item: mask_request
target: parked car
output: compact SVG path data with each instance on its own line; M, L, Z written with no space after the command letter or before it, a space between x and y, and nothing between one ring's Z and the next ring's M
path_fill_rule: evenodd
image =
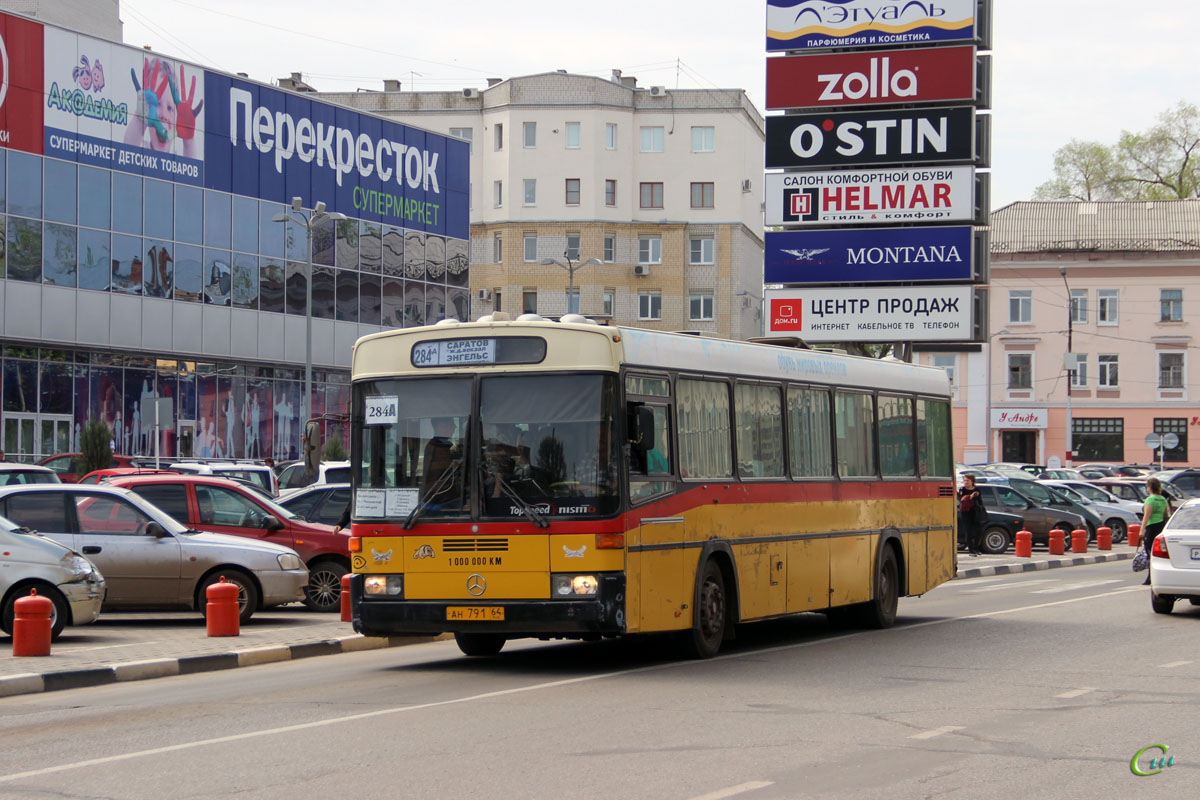
M350 571L349 534L335 533L329 525L306 522L299 516L239 482L215 476L174 474L168 475L120 476L107 479L107 484L128 489L159 508L179 523L196 530L243 537L271 542L295 549L307 567L309 575L303 599L306 606L315 611L337 611L340 607L341 578Z
M1015 489L1007 485L984 484L979 487L985 508L989 511L996 510L1022 517L1025 530L1029 530L1033 536L1033 542L1047 543L1049 531L1058 528L1069 534L1071 530L1082 528L1085 524L1083 517L1061 506L1038 504Z
M1016 532L1023 529L1023 517L1017 514L1003 512L989 508L985 506L987 514L987 520L984 524L980 545L980 551L989 554L1003 554L1015 540ZM958 533L958 545L960 549L966 549L966 543L961 528Z
M314 477L309 475L303 462L288 465L279 474L278 483L281 496L285 496L288 491L316 484L349 483L350 479L350 461L321 462L318 472Z
M102 608L194 609L203 613L206 605L205 588L223 578L238 586L242 622L248 621L256 610L302 600L309 575L296 551L273 543L191 530L131 491L113 486L65 484L0 487L0 514L20 526L28 527L88 557L104 575L107 589Z
M1060 468L1058 469L1048 469L1043 471L1035 477L1040 480L1080 480L1084 478L1078 470L1072 469Z
M1150 563L1151 606L1156 613L1170 614L1177 599L1187 599L1193 605L1200 605L1200 500L1194 499L1188 501L1175 511L1153 544Z
M47 467L55 472L63 483L75 483L82 474L81 469L81 452L59 454L42 459L38 464ZM132 466L132 457L121 455L113 454L109 467L123 467Z
M1082 464L1075 467L1085 479L1109 477L1118 477L1119 474L1113 465L1103 464Z
M961 486L966 475L971 475L975 477L977 483L989 482L993 483L1004 482L1007 480L1002 474L991 469L974 467L968 467L957 471L956 475L958 485Z
M280 500L279 504L306 521L332 526L336 526L351 499L351 485L347 483L333 483L335 484L315 485L295 490Z
M1090 481L1090 482L1107 490L1121 499L1134 501L1143 505L1148 493L1144 478L1110 478ZM1167 495L1172 505L1180 505L1187 499L1180 490L1168 483L1163 483L1163 494Z
M1194 469L1181 469L1158 472L1153 474L1165 485L1169 484L1180 491L1180 493L1189 498L1200 497L1200 470Z
M95 470L85 475L79 479L78 483L83 484L95 484L107 478L120 475L139 474L179 474L169 470L159 470L151 468L134 467L117 467Z
M168 468L176 472L219 476L254 481L272 497L277 496L279 490L277 477L272 469L264 464L252 461L184 461L170 464Z
M1001 462L990 463L982 466L1007 477L1011 477L1032 479L1045 468L1036 465Z
M1073 499L1039 481L1013 479L1008 482L1011 487L1016 489L1039 505L1063 509L1081 517L1085 522L1083 529L1088 531L1090 540L1094 540L1096 531L1103 523L1102 517L1088 506Z
M1079 485L1085 486L1093 492L1102 493L1102 491L1081 481L1077 483L1069 481L1043 481L1048 485L1054 487L1079 504L1087 507L1102 518L1102 525L1110 528L1113 542L1125 542L1129 524L1140 524L1142 517L1141 511L1136 506L1126 505L1127 501L1100 499L1096 499L1084 490L1075 488Z
M61 481L58 475L47 467L17 463L3 462L0 466L0 486L12 485L60 483Z
M56 640L67 625L86 625L96 620L105 594L105 582L102 575L88 559L66 546L0 516L0 550L5 555L0 570L0 630L7 634L12 634L16 600L29 595L32 588L52 602L51 637Z
M1056 482L1067 486L1088 499L1096 502L1114 504L1134 513L1140 515L1143 509L1143 502L1119 497L1095 482L1086 480L1078 480L1074 481L1064 481Z

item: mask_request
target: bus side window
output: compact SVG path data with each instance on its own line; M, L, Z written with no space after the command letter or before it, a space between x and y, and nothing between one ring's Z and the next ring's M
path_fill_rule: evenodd
M652 439L653 446L647 450L634 446L630 447L631 496L635 499L647 497L672 491L673 481L645 480L646 478L669 477L673 474L670 458L671 448L671 432L669 407L630 402L628 406L630 432L636 431L639 408L648 408L653 422Z

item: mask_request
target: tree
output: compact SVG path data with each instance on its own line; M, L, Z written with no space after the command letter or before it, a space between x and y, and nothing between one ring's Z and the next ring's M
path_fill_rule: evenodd
M113 434L110 428L103 422L96 418L91 418L86 424L80 434L81 464L77 475L81 476L96 470L109 468L113 463L112 453L110 445L113 438Z
M324 461L343 461L348 459L340 434L336 434L327 440L324 449Z
M1099 142L1073 139L1054 153L1054 178L1038 187L1033 195L1036 200L1066 200L1089 201L1120 199L1116 194L1119 187L1117 181L1118 172L1116 155L1112 149Z

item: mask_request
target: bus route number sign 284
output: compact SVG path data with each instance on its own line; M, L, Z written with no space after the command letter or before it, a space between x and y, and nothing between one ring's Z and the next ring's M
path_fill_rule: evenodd
M376 425L395 424L398 420L398 396L377 396L365 398L364 424L368 426Z

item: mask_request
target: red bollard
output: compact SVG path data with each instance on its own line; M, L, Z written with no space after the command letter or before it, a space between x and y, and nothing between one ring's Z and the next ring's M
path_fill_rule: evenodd
M1054 529L1049 532L1048 548L1051 555L1063 555L1065 551L1065 532L1060 529Z
M1132 547L1136 548L1141 546L1141 525L1135 523L1128 526L1127 544Z
M29 596L17 599L14 604L14 616L12 629L13 649L13 656L19 657L34 656L49 656L51 651L51 641L53 602L45 596L38 596L36 588L31 588Z
M1112 550L1112 531L1110 527L1103 526L1097 529L1097 550Z
M1016 532L1015 549L1015 556L1026 558L1031 557L1032 553L1032 534L1030 531L1023 530Z
M350 581L350 574L345 574L341 578L340 611L341 621L346 622L352 622L349 585Z
M209 585L206 590L207 603L206 610L207 633L208 637L238 636L240 632L240 611L238 599L239 590L236 584L226 582L225 576L221 576L220 582Z
M1088 553L1088 541L1087 543L1088 534L1086 530L1077 529L1072 531L1071 536L1072 543L1071 548L1072 553Z

